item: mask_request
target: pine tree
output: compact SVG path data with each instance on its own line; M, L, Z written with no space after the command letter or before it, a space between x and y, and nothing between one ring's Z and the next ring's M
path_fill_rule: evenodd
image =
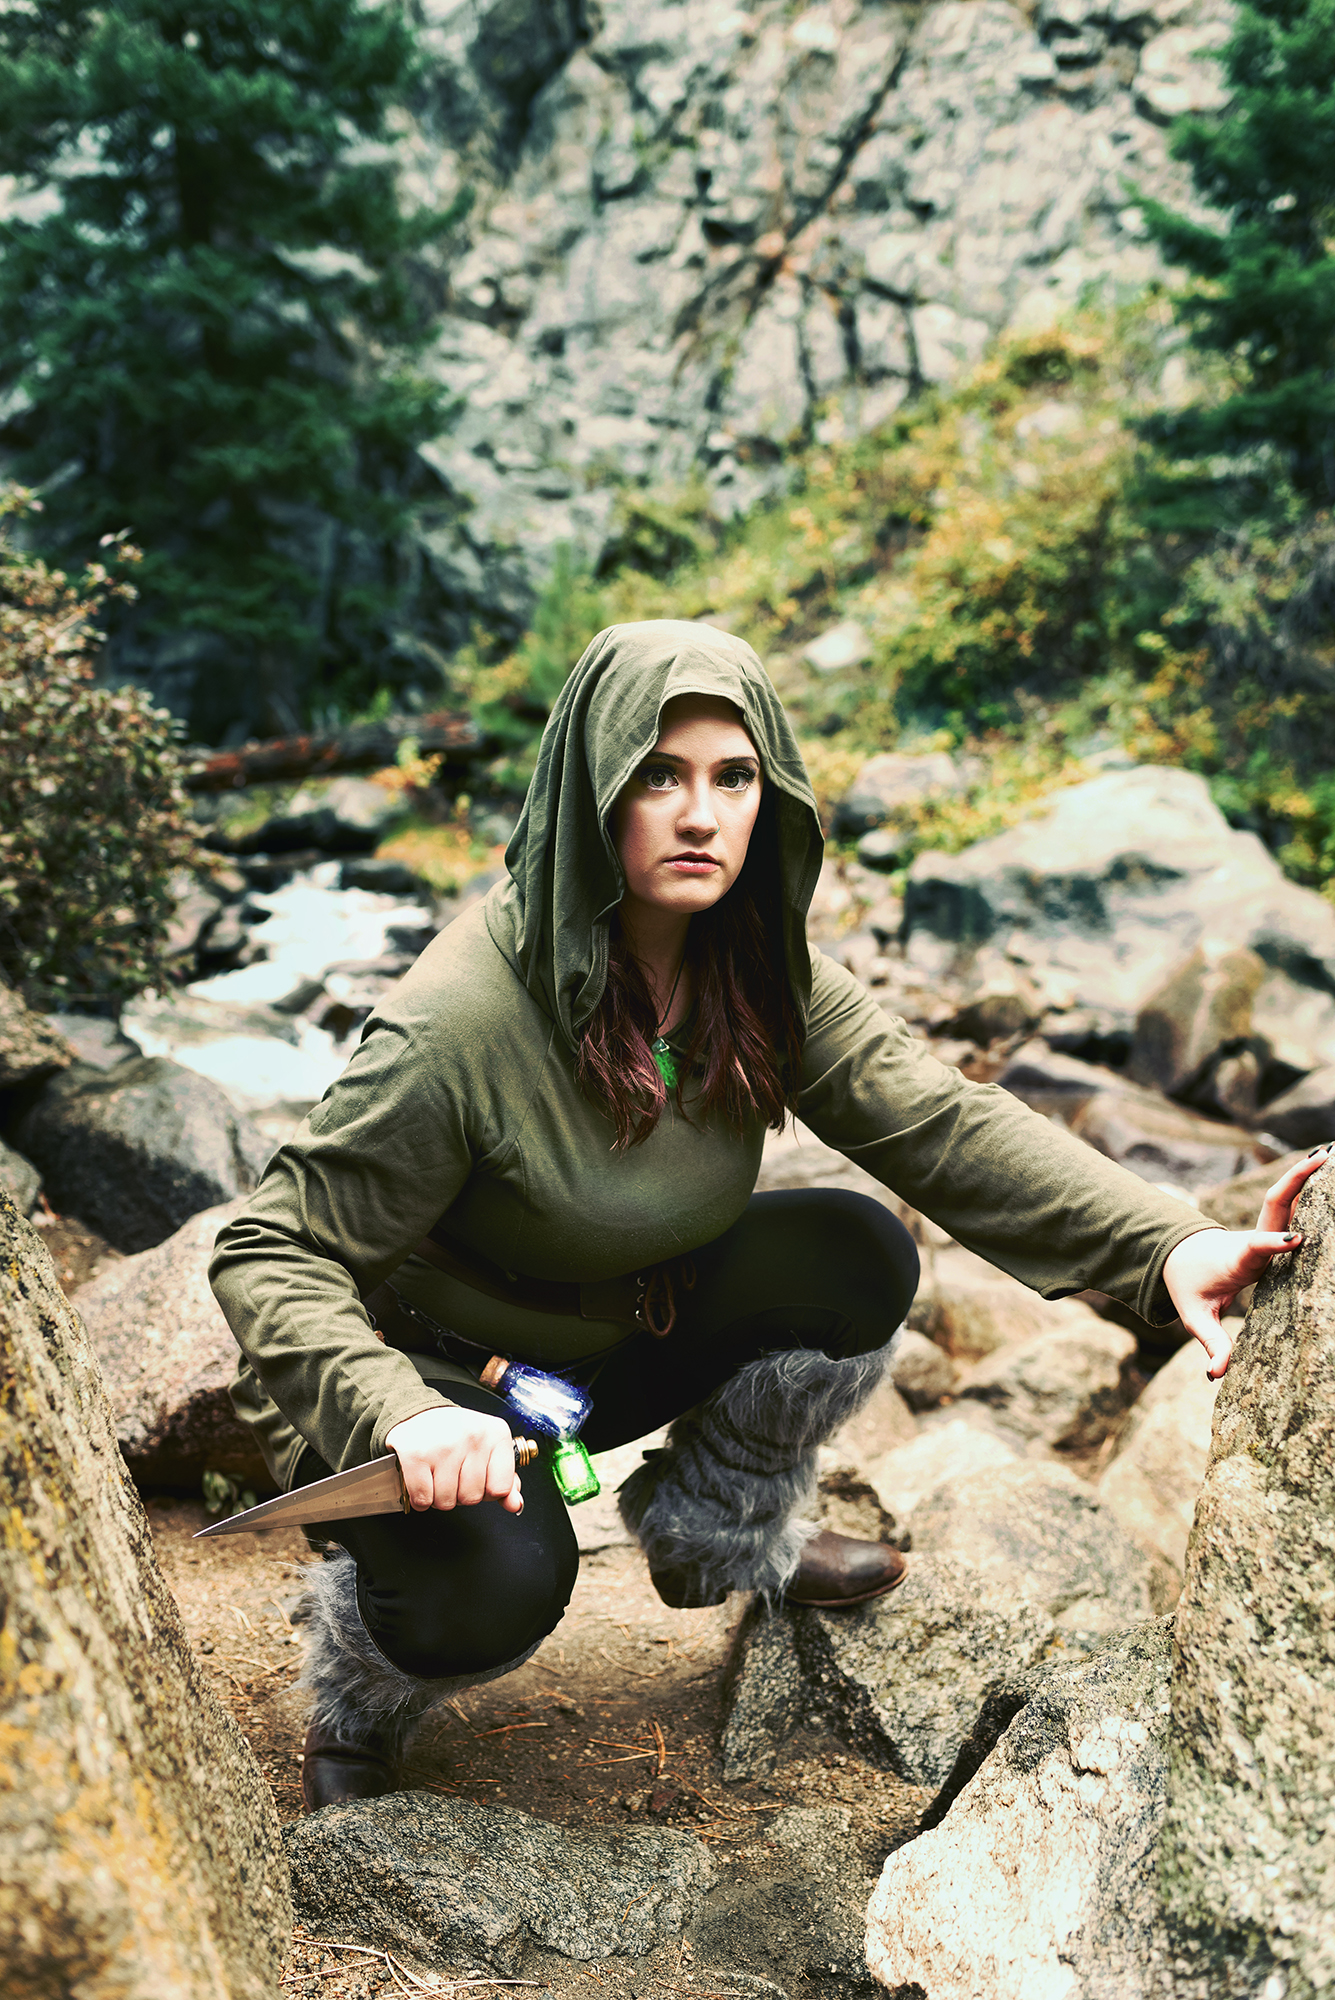
M0 14L0 167L31 190L0 225L0 370L15 471L43 494L44 553L78 561L106 530L129 529L146 553L139 578L148 633L195 650L206 663L190 721L205 734L240 716L260 726L292 727L314 700L368 693L395 609L397 544L407 515L415 444L442 428L444 395L412 366L431 325L417 251L455 219L438 211L404 212L388 130L418 71L413 31L396 0L115 0L29 0Z
M1182 118L1175 129L1171 150L1190 166L1202 199L1228 216L1226 227L1212 227L1150 200L1142 203L1148 226L1171 264L1185 267L1198 281L1175 299L1197 348L1226 357L1237 385L1217 400L1159 415L1147 429L1178 460L1240 459L1270 446L1292 486L1310 502L1325 506L1335 499L1335 0L1246 0L1221 56L1232 101L1222 116ZM1202 488L1232 485L1244 511L1264 501L1255 479L1213 479L1205 467L1194 483L1200 520ZM1189 482L1179 490L1184 522L1192 512Z

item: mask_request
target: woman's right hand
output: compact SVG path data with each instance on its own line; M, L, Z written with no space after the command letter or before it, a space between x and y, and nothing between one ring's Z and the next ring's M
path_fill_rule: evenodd
M397 1424L386 1435L385 1444L397 1455L410 1505L418 1511L476 1505L485 1499L498 1500L506 1510L518 1516L523 1510L522 1491L515 1467L513 1437L503 1420L456 1406L427 1409Z

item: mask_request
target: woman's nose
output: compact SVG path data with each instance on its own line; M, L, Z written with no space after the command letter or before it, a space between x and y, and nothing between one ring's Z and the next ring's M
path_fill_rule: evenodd
M683 833L712 834L718 830L717 817L712 808L707 785L683 787L678 820L678 829Z

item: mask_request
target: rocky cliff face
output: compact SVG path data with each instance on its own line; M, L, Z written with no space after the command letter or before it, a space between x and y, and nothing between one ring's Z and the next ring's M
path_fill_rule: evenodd
M467 182L478 194L469 233L448 272L448 306L432 365L467 401L459 422L423 453L440 481L442 502L424 552L465 636L471 619L519 624L559 545L595 561L615 538L618 484L680 485L700 477L725 516L775 488L786 446L816 431L855 431L885 419L915 388L955 378L1002 328L1044 321L1092 285L1116 295L1143 284L1155 268L1130 187L1181 192L1167 161L1164 126L1180 111L1218 102L1218 70L1207 54L1226 34L1225 0L1041 0L1035 12L994 0L942 0L926 5L837 0L802 11L781 0L732 9L718 0L606 1L426 0L435 91L411 148L420 195L439 201Z

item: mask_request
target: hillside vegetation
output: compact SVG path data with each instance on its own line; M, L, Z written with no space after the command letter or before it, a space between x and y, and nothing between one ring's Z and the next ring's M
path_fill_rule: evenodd
M724 529L694 496L625 498L617 561L600 577L559 570L521 647L497 663L476 652L455 664L454 685L515 748L492 772L501 785L522 783L539 721L588 638L609 622L658 616L708 619L749 640L767 662L793 714L824 806L836 798L865 756L886 748L962 748L980 760L978 782L967 799L925 808L903 856L924 844L958 847L1014 821L1047 789L1083 775L1078 757L1103 746L1205 772L1229 817L1262 833L1294 879L1330 890L1335 874L1335 532L1329 513L1304 506L1276 472L1264 512L1212 535L1162 528L1151 495L1169 467L1139 440L1139 422L1162 405L1168 305L1154 302L1116 317L1091 314L1005 344L958 391L919 402L872 436L814 441L794 455L792 489L782 502ZM847 621L866 635L864 660L820 673L802 655L821 632Z

